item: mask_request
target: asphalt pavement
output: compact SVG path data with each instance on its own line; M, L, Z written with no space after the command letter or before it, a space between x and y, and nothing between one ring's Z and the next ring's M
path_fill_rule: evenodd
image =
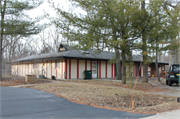
M74 103L63 98L60 98L53 94L38 90L34 89L25 88L7 87L0 87L0 92L1 90L0 97L0 103L1 107L0 112L0 119L9 118L49 118L99 118L103 118L124 119L131 119L144 118L150 116L155 116L153 115L141 114L135 113L131 113L127 112L110 110L106 109L92 107L87 105L83 105Z

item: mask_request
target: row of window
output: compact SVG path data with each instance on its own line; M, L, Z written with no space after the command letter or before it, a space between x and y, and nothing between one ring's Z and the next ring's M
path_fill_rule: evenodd
M56 69L59 69L60 65L59 67L60 62L58 61L55 62ZM37 69L37 63L34 63L33 65L33 69Z

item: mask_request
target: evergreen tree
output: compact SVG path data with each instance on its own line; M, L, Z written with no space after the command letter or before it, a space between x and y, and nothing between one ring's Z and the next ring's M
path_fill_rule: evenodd
M3 40L5 35L9 35L14 36L20 35L24 37L26 37L30 35L39 33L41 29L36 23L40 20L38 19L34 20L29 17L25 12L25 11L34 9L35 8L39 6L42 2L37 0L20 0L22 1L14 0L0 0L1 19L0 20L1 24L1 28L0 33L1 31L0 42L0 63L2 63L2 44ZM0 79L2 75L2 64L0 66Z
M148 75L147 69L148 71L147 64L148 64L152 62L153 57L151 57L153 51L155 50L156 51L156 55L160 50L159 45L157 45L167 41L172 42L175 37L179 32L179 28L176 23L178 22L178 15L176 15L180 13L177 12L171 15L168 13L173 9L169 9L169 5L165 3L167 2L165 1L160 1L152 0L147 3L143 0L141 2L141 8L136 9L134 13L135 13L133 25L136 29L136 30L139 34L140 38L142 39L141 42L137 43L136 46L140 48L142 50L143 62L143 81L144 83L148 83L148 78L147 73ZM156 64L157 70L158 72L158 66L156 62ZM172 47L172 44L169 44L169 47ZM177 6L179 6L178 3Z
M122 74L123 84L127 83L126 82L125 75L125 63L127 59L128 54L130 51L133 44L133 41L138 38L132 27L132 23L133 19L131 15L138 5L139 6L138 2L134 1L120 0L107 1L101 0L73 0L76 7L79 7L86 11L86 15L78 16L79 15L69 13L62 10L55 6L53 6L57 12L57 16L61 16L62 17L55 18L52 22L59 28L64 30L63 36L66 37L70 37L71 42L72 41L76 41L79 43L76 46L77 49L81 50L96 49L97 51L101 51L107 48L108 49L114 49L115 51L115 59L117 70L117 80L121 79L120 57L121 55L122 61ZM68 35L67 33L68 30Z
M125 67L126 61L132 59L132 50L138 49L142 51L143 63L143 82L148 84L148 69L147 65L152 61L151 54L153 50L158 47L153 44L158 44L167 39L171 41L173 40L169 38L175 36L171 34L176 34L176 31L171 29L174 25L175 17L178 18L174 14L171 18L167 13L172 10L168 9L162 9L167 7L166 2L162 1L150 0L148 4L145 3L145 0L111 0L72 0L72 4L82 9L86 14L80 15L71 13L64 11L57 6L54 5L52 6L56 11L58 17L51 18L52 23L56 25L56 27L64 30L63 36L68 38L72 41L78 42L78 45L75 47L80 50L96 49L97 51L101 51L104 49L115 49L115 61L117 65L117 79L121 79L121 75L120 60L120 56L122 59L122 83L125 84L126 82L125 71ZM164 33L166 37L162 36ZM174 28L177 29L177 26Z

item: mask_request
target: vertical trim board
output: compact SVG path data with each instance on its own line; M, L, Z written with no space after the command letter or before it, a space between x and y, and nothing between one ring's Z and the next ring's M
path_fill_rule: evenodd
M101 78L101 61L99 61L99 78Z
M111 76L113 79L113 64L111 64Z
M97 62L97 78L99 78L99 69L98 66L99 68L98 62L99 61L95 61Z
M67 79L67 59L65 59L65 79Z
M85 70L87 70L87 60L85 60Z
M71 59L69 59L69 79L71 79Z
M92 59L90 62L90 67L91 73L92 71ZM91 74L91 79L92 77L92 73Z

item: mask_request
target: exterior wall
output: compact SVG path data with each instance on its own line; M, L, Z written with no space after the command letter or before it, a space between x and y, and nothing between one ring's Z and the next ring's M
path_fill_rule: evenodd
M60 73L61 71L60 75L60 79L64 79L64 69L63 71L64 67L63 63L64 64L63 59L62 58L60 61Z
M52 74L51 79L53 75L54 76L56 77L56 70L55 61L54 59L51 63L52 70Z
M56 69L56 79L61 79L61 72L62 68L61 65L61 60L59 60L59 69Z
M44 67L45 77L47 77L48 71L48 64L47 60L44 64L45 66Z
M79 60L79 79L84 79L85 77L84 71L85 69L85 60Z
M69 77L71 72L69 72L69 68L72 68L68 66L72 64L69 63L70 60L67 60L67 79L71 79Z
M90 60L88 60L87 63L87 70L91 70L90 64Z
M45 67L43 67L43 63L41 62L39 62L38 65L38 75L44 75L43 69L44 71L45 69Z
M23 64L24 75L23 76L27 75L26 74L26 63Z
M37 66L38 67L34 69L33 66L33 62L20 63L12 65L12 75L17 75L24 76L28 74L35 75L38 77L40 76L38 75L43 75L46 77L51 79L52 77L52 75L56 77L56 79L85 79L84 70L91 70L92 65L90 60L83 60L63 59L59 59L59 67L60 68L56 69L56 65L55 60L43 62L38 62ZM97 78L107 78L116 77L116 65L114 64L109 63L105 61L97 61ZM133 76L136 77L137 69L137 64L139 63L134 63L134 65L132 69L129 69L129 67L126 68L127 72L129 73L133 71ZM165 65L161 64L159 68L159 71L165 70ZM152 70L152 69L153 68L149 67L154 65L150 65L150 66L148 66L148 73L153 71ZM141 77L143 77L143 66L141 66ZM150 75L148 74L148 76L152 76ZM43 73L42 71L43 68Z
M111 76L113 79L114 71L114 66L115 65L111 64Z
M17 63L16 69L17 75L20 75L19 63L18 65Z
M77 79L77 60L71 60L71 79Z
M22 76L26 76L25 75L24 63L21 64L22 68Z
M18 64L18 75L21 75L22 71L21 66L22 65Z
M67 79L67 59L65 59L64 62L64 79Z
M17 65L12 65L11 68L11 74L14 75L15 70L15 66Z
M32 72L32 63L29 63L29 73L31 76Z
M110 63L107 63L107 78L111 78L111 73L112 69L110 68L112 68Z
M29 63L26 63L26 75L29 74Z
M31 61L30 65L29 69L30 67L30 75L33 75L34 74L33 63Z
M141 77L143 77L143 64L141 67Z
M91 61L89 60L87 61L83 60L79 60L79 69L77 72L78 67L77 66L77 60L66 60L60 59L60 63L58 64L61 66L57 69L56 70L55 60L52 61L40 62L37 63L37 68L34 69L33 66L34 63L33 62L29 62L18 64L16 64L12 65L12 73L13 75L17 75L24 76L29 74L30 75L34 75L34 74L38 77L40 76L38 75L43 75L47 78L52 78L52 75L56 77L56 79L65 79L66 74L67 75L67 79L76 79L78 78L77 76L79 75L79 79L83 79L85 77L84 72L85 69L90 70L91 70ZM101 78L106 78L106 61L98 61L98 77ZM115 68L114 70L115 66L114 64L107 63L107 78L109 78L114 77L115 73L114 74ZM65 68L66 64L65 61L67 61L67 64L66 71L65 73Z
M106 75L106 62L105 61L101 61L101 78L105 78L106 77L105 73Z
M51 78L51 61L48 61L47 64L47 78Z

